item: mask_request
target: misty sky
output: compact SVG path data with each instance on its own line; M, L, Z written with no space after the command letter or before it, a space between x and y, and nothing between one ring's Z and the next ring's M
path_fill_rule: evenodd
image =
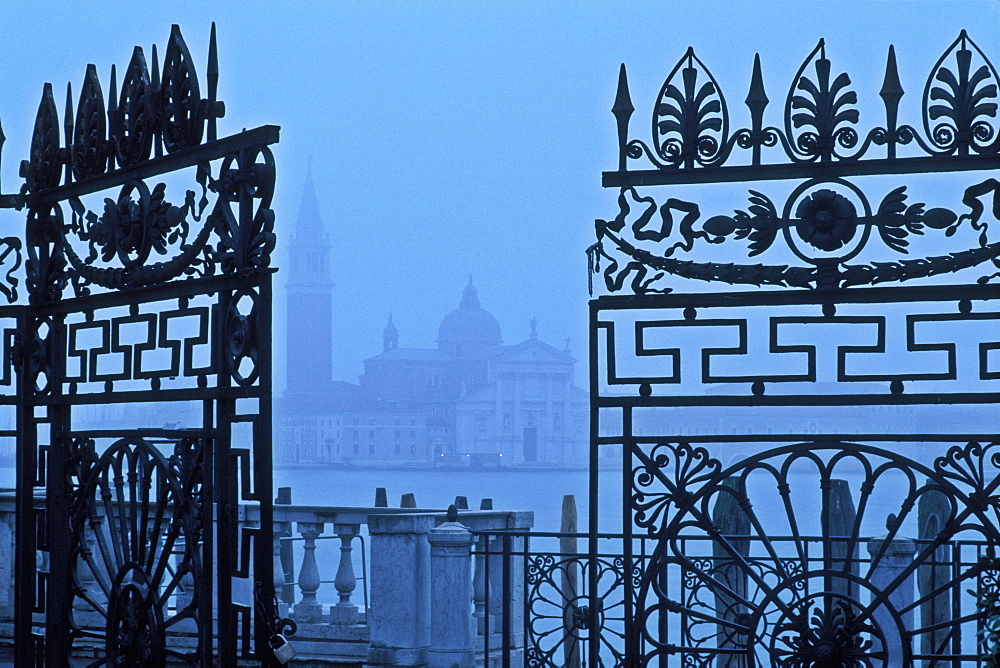
M964 27L994 62L1000 59L1000 2L671 2L623 3L378 2L296 3L181 2L153 3L6 3L2 4L4 69L0 113L6 138L0 175L4 193L18 188L17 165L26 154L43 81L62 91L69 80L78 94L87 63L96 63L105 88L111 64L126 68L133 44L165 46L171 23L178 23L203 74L210 22L217 21L221 65L220 96L228 105L220 136L266 123L282 126L282 141L275 149L278 168L276 265L285 264L284 245L296 217L306 165L310 157L326 226L334 244L335 377L355 381L364 358L381 351L381 331L391 310L404 347L434 346L439 318L456 306L469 273L473 274L483 306L499 317L505 344L526 339L530 317L537 316L540 337L560 347L569 336L580 367L585 366L587 281L584 250L593 240L593 218L615 215L615 193L600 188L600 172L616 166L615 126L610 112L620 62L627 63L634 105L632 136L648 139L653 101L665 77L690 43L715 75L739 115L755 51L760 51L773 115L783 100L793 73L821 36L828 40L827 55L853 78L865 129L880 122L878 96L888 44L895 43L907 103L916 103L931 65ZM277 290L277 363L284 360L283 290ZM21 213L2 213L9 234L24 225ZM278 368L276 391L284 389L283 369Z

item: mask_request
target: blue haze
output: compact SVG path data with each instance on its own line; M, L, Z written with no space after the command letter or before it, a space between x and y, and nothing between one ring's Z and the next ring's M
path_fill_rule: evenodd
M7 137L0 172L4 193L17 188L17 163L26 156L42 82L52 81L58 94L70 80L78 93L87 62L96 63L105 86L112 62L124 69L134 44L165 44L171 23L180 23L198 67L204 67L210 22L217 20L221 63L220 96L228 103L220 134L268 123L282 125L282 140L275 151L278 168L276 266L287 265L284 245L297 212L307 162L311 159L326 226L336 249L334 377L355 382L364 358L380 351L380 334L390 310L400 330L400 346L432 346L440 317L455 306L466 278L472 272L484 306L498 317L506 344L523 340L534 315L542 338L557 344L570 337L578 363L578 384L586 388L586 248L593 240L593 219L615 213L615 193L600 188L600 173L617 165L615 127L610 111L620 62L627 63L635 112L632 135L647 137L651 108L664 78L690 43L716 76L739 118L755 51L760 51L772 115L778 111L793 73L821 36L836 67L850 73L859 96L864 128L880 121L879 89L888 45L894 43L905 88L904 113L913 117L927 72L963 27L986 53L1000 58L1000 2L768 2L396 3L221 2L131 3L4 3L0 10L4 32L0 119ZM283 289L276 293L276 394L284 389L284 318ZM23 228L23 214L6 210L0 214L10 234Z

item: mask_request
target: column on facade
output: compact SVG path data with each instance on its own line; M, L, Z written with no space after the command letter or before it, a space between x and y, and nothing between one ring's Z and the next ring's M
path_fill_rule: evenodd
M575 422L571 411L572 391L572 375L560 375L562 391L562 428L563 458L564 462L576 463L580 455L575 450L574 445L576 441Z
M556 457L561 460L561 446L559 453L550 452L550 446L554 445L556 441L556 433L551 422L554 418L552 390L552 382L553 374L546 372L543 375L545 391L545 424L539 426L540 435L540 443L544 443L545 445L540 454L539 459L552 463L555 461Z
M503 454L503 443L505 439L504 432L504 427L502 418L503 386L501 380L501 376L498 374L494 376L494 412L492 434L495 441L499 447L500 454Z
M514 377L512 382L513 390L512 430L514 435L515 461L523 461L524 457L523 446L523 437L524 423L522 413L522 397L524 377L523 374L510 374ZM517 448L517 443L521 443L521 449Z

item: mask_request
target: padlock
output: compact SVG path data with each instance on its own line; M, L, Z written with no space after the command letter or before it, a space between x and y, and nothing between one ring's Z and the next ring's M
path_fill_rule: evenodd
M297 655L297 651L292 644L281 634L275 634L270 637L269 641L276 660L283 665L290 661L293 657Z

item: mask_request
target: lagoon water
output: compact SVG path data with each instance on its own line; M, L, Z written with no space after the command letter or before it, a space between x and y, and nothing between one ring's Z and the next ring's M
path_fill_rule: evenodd
M377 486L387 488L389 505L398 507L402 494L413 493L419 508L446 508L458 495L467 496L471 508L478 508L483 498L491 498L494 509L535 512L534 531L558 532L563 495L576 495L579 532L588 531L589 474L586 470L551 469L545 470L511 469L504 470L434 469L417 471L402 469L354 469L306 468L275 468L274 487L291 487L294 504L329 506L372 506ZM777 492L775 477L761 469L747 477L747 490L765 536L787 536L792 532L788 521L793 515L800 535L817 535L823 499L815 466L802 459L787 471L792 495L786 508ZM885 521L890 513L899 513L901 503L912 491L911 484L922 485L925 479L919 473L911 481L906 473L898 469L884 471L873 484L860 535L871 537L885 534ZM600 470L600 531L616 533L621 530L622 472L612 467ZM315 552L323 580L318 599L330 604L338 598L332 582L339 557L339 544L328 525ZM859 502L861 482L866 476L857 461L838 466L834 477L846 479L855 504ZM925 465L942 451L940 445L897 444L895 448ZM917 536L917 513L911 509L900 531L905 536ZM14 487L14 469L0 467L0 487ZM553 540L532 540L533 549L544 551L555 548ZM301 540L293 528L296 566L301 563ZM357 576L370 578L374 575L355 561ZM369 585L361 582L355 601L361 603ZM363 550L368 551L367 530L362 529ZM996 469L989 466L986 474L997 475ZM868 555L863 545L858 556ZM729 465L729 458L720 458Z
M531 511L535 514L534 531L550 532L559 531L563 495L575 495L578 514L578 531L588 531L589 473L582 469L534 469L512 468L496 470L440 468L419 470L405 469L329 468L316 467L274 468L274 487L292 487L292 502L298 505L338 506L373 506L377 486L387 488L389 506L398 507L403 494L414 493L418 508L445 509L459 495L466 496L471 509L479 509L482 498L491 498L495 510ZM821 501L816 468L803 463L790 469L795 511L802 532L809 533L818 528L804 526L819 521ZM601 532L620 532L622 516L622 472L614 466L599 470L600 528ZM866 527L874 536L885 531L878 519L898 510L908 486L904 478L897 473L882 477L866 514L874 521ZM766 508L777 501L775 481L771 476L755 474L748 482L750 496L757 510L767 516ZM863 472L846 461L835 476L847 479L856 503ZM921 446L898 449L928 465L935 455L943 454L941 446ZM13 467L0 467L0 487L14 488L15 478ZM734 463L720 451L713 453L726 464Z
M376 487L386 487L390 507L399 505L401 495L413 492L419 508L446 508L459 495L468 497L469 508L478 509L483 498L491 498L495 510L533 511L535 515L534 529L540 531L559 531L563 495L572 494L576 497L580 530L586 531L589 473L584 470L504 470L435 469L416 471L401 469L378 469L276 468L274 472L275 487L291 487L293 503L308 505L367 506L373 505ZM602 486L605 495L620 499L621 472L602 471ZM620 513L620 502L602 505L602 512Z

